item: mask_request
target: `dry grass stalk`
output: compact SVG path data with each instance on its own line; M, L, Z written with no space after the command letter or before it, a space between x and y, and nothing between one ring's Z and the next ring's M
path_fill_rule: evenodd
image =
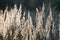
M20 9L18 11L16 5L14 6L15 8L14 9L11 9L11 11L8 11L6 7L6 10L4 11L4 15L2 14L3 12L2 11L0 11L0 32L3 35L3 38L5 38L6 39L7 38L8 40L10 39L10 40L20 40L21 39L21 40L50 40L52 38L50 37L50 32L51 32L51 25L53 25L52 27L52 32L53 32L53 34L56 33L54 31L55 26L54 26L53 17L52 17L52 11L50 7L50 10L48 14L49 14L46 21L45 29L43 28L44 10L45 10L45 6L43 2L43 7L42 7L42 11L39 12L37 8L36 9L37 12L36 12L36 29L33 24L32 17L30 16L30 11L28 11L27 19L25 18L26 12L23 13L23 16L21 14L22 13L22 9L21 8L22 8L22 5L20 5ZM19 36L21 36L21 38L18 38ZM19 35L19 32L21 32L20 35ZM22 19L21 16L22 16ZM60 24L59 25L60 26ZM8 34L8 33L10 33ZM52 23L53 23L53 24ZM59 29L60 30L60 29ZM17 36L18 36L18 37ZM9 38L8 38L9 37Z

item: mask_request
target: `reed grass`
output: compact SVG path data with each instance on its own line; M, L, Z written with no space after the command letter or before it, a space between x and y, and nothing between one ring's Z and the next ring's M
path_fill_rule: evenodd
M60 15L58 17L59 17L59 19L57 18L57 20L56 20L56 17L53 16L56 14L54 12L53 13L51 7L49 7L49 10L48 13L47 13L48 15L46 15L46 12L45 11L46 9L45 9L45 6L43 2L43 7L42 7L42 10L40 11L38 10L38 8L36 8L36 27L33 24L32 18L30 14L31 12L30 11L27 11L28 12L28 15L27 15L27 20L25 16L26 15L26 12L25 11L23 12L23 16L22 16L22 5L21 4L19 10L18 11L16 5L14 6L15 8L10 10L10 11L7 10L8 9L8 6L4 12L2 10L0 10L0 40L59 40L60 39L60 29L59 28L60 28L60 21L59 21L59 23L56 22L54 22L60 20ZM59 24L59 26L58 25L56 26L55 23ZM45 25L44 25L44 21L45 21ZM44 29L43 27L45 27ZM55 28L58 27L58 28ZM46 17L46 16L48 16ZM21 17L23 17L21 18ZM46 19L45 18L46 18ZM46 21L45 20L46 20ZM44 25L44 26L43 25ZM58 32L59 31L59 32Z

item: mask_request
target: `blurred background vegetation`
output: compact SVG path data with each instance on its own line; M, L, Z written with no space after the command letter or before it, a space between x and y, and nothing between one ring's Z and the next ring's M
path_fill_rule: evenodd
M6 6L8 6L9 11L10 9L15 7L14 6L16 3L18 10L21 3L22 4L24 9L25 8L28 10L35 10L37 6L37 8L40 6L42 6L43 1L45 5L46 5L50 4L52 8L56 7L56 10L60 11L60 0L0 0L0 9L4 9L2 10L6 9Z

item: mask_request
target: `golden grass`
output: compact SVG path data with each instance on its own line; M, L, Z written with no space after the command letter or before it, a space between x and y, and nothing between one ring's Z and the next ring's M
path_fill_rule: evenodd
M2 36L3 36L3 40L58 40L60 36L58 32L57 34L56 32L57 28L56 30L55 28L54 24L55 26L54 21L52 13L53 15L53 13L50 7L49 12L46 20L45 27L44 29L43 26L44 20L46 16L45 15L45 6L43 2L43 6L41 11L39 12L37 8L36 9L36 26L35 28L33 24L32 17L30 15L30 11L28 11L27 20L25 17L26 13L25 11L21 20L22 12L22 8L21 10L22 5L20 5L20 9L18 11L16 5L14 7L16 8L12 9L10 10L12 11L8 11L6 7L6 11L5 9L4 14L3 11L0 11L0 32L1 36L0 37ZM59 35L59 36L56 37L56 35ZM59 27L60 28L59 26L56 27ZM59 16L59 18L60 18L60 17ZM59 23L59 25L60 25L60 24ZM1 39L2 38L0 38L0 39Z

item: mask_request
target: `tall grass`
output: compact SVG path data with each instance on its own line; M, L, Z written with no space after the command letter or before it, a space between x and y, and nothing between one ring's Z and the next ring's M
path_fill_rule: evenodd
M45 8L46 6L44 5L44 3L43 4L42 10L40 11L38 10L38 8L36 8L36 16L35 17L36 18L36 21L35 22L36 22L36 27L33 24L32 18L31 15L30 15L31 11L28 11L28 14L27 17L25 17L26 16L26 12L25 11L23 12L23 16L22 16L22 5L21 4L19 10L18 11L16 5L14 6L15 8L10 10L10 11L7 10L8 9L8 6L4 12L2 10L0 10L0 40L59 40L60 39L60 21L59 20L60 20L60 14L57 14L54 10L54 9L52 10L50 6L49 9L47 12ZM21 18L21 17L23 17ZM45 11L46 11L46 12ZM57 14L57 15L56 14ZM27 19L26 18L27 18ZM59 24L59 25L58 25Z

